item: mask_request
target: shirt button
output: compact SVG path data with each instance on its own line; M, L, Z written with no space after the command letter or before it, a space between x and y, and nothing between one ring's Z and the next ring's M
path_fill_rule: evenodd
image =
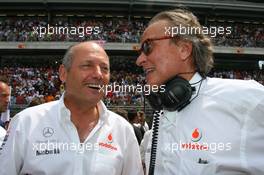
M165 166L168 162L169 161L164 159L163 162L163 163Z

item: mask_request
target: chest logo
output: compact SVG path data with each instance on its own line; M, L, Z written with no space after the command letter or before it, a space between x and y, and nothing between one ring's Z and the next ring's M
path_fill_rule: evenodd
M54 132L53 128L49 127L45 127L43 130L43 136L47 138L47 137L51 137L54 133Z
M202 133L200 129L197 128L196 127L192 133L192 138L190 139L194 142L198 142L202 137Z
M107 138L108 143L112 143L113 142L113 138L111 133L110 133Z
M99 146L101 146L101 147L109 149L113 151L117 151L117 147L113 145L113 137L111 132L110 135L109 133L105 142L99 142Z

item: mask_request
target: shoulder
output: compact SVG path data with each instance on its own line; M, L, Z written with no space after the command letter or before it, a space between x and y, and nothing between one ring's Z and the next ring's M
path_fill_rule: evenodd
M22 124L24 124L28 126L32 124L36 125L37 124L41 123L46 120L53 120L50 118L54 118L52 117L57 116L58 110L58 101L54 101L50 102L35 106L27 108L23 110L14 116L14 118L12 118L13 123Z
M263 93L264 91L264 86L254 80L246 80L230 79L212 78L207 78L206 80L207 90L212 91L219 94L224 93L235 93L235 94L243 92L249 94L253 94L253 93L257 94L258 93L264 95Z
M249 102L252 106L260 102L260 100L264 99L264 86L253 80L242 80L228 79L212 78L208 78L203 82L205 83L205 87L202 93L205 96L211 97L213 98L220 99L227 102L231 102L235 104L239 104L247 106Z
M41 115L42 113L42 115L50 111L50 110L54 110L54 108L58 105L58 101L54 101L46 103L31 107L29 107L25 109L19 113L18 114L18 115L29 116Z

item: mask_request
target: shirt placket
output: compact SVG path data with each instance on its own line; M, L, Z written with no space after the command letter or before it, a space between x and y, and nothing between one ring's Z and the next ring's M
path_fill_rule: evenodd
M175 163L172 163L175 158L179 152L179 150L178 150L180 146L177 141L176 139L175 141L173 136L172 136L176 131L178 119L178 112L175 112L172 114L176 116L171 117L167 117L165 112L164 117L161 122L160 134L160 144L162 144L162 146L160 145L161 152L160 150L161 163L162 167L161 172L167 172L167 174L170 174L172 172L168 172L174 167L170 167L170 166ZM177 165L175 165L174 170L176 166L177 168Z
M75 148L78 150L68 150L71 152L71 156L74 160L73 159L74 164L73 175L78 175L87 174L84 172L90 172L92 167L86 167L92 164L84 161L88 159L86 159L84 158L88 156L92 158L93 156L94 151L88 150L90 151L85 151L86 145L85 145L88 141L92 142L92 138L98 131L103 125L103 121L101 117L99 119L97 124L85 140L83 144L80 143L78 132L74 124L71 122L70 117L70 111L66 110L62 110L61 114L63 117L63 127L65 128L67 136L69 137L69 144L75 144ZM96 143L92 143L94 147L94 145ZM86 170L88 171L84 171L84 167ZM90 158L89 161L92 161ZM84 166L85 163L85 168Z
M80 143L81 145L79 138L77 130L73 123L70 121L68 121L67 124L67 128L68 134L70 137L70 142L71 142L75 145L76 150L70 150L73 155L74 153L74 170L73 174L76 175L82 175L83 165L83 154L79 148L80 148Z
M87 156L92 157L92 155L94 151L89 150L85 150L86 146L86 145L90 140L90 143L94 145L95 143L92 142L92 138L96 133L102 127L103 123L103 121L99 119L99 120L96 126L92 130L91 132L85 140L83 144L80 143L78 133L76 128L72 122L71 125L72 125L71 127L73 128L74 132L70 132L72 133L71 138L73 138L74 142L79 144L78 145L78 146L80 145L76 151L74 156L75 158L74 165L75 163L74 170L74 175L81 175L85 173L84 168L84 163L86 155ZM90 169L93 167L91 167L88 168L87 166L92 164L87 162L85 165L86 165L85 169ZM93 148L94 150L94 147Z

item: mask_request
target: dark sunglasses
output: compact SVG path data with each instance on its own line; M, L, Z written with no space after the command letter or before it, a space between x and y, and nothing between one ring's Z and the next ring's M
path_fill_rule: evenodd
M146 39L142 44L139 50L138 50L141 55L142 52L147 56L151 53L153 48L152 46L152 42L157 40L161 40L170 39L178 37L179 36L162 36L164 37L156 38Z

